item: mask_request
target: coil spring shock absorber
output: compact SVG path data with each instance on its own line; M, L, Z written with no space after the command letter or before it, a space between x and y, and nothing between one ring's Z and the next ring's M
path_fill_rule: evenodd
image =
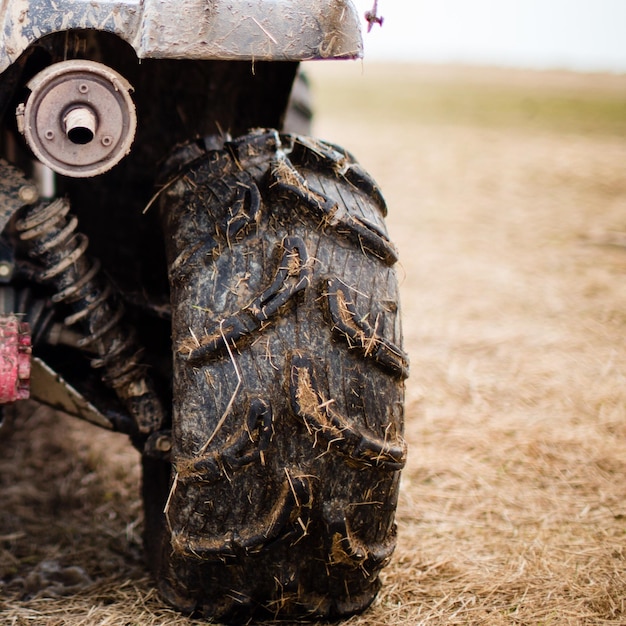
M52 302L68 304L73 313L64 320L66 326L79 325L85 335L78 343L78 347L98 355L91 362L92 367L104 369L103 381L115 391L135 421L140 433L148 434L159 429L164 422L164 410L141 360L142 351L132 332L122 321L124 310L122 304L114 299L112 286L99 272L99 262L90 260L85 254L88 244L87 236L76 231L78 219L69 213L70 205L66 199L56 199L51 202L25 206L16 224L20 238L26 245L29 256L42 264L45 269L41 278L54 286L57 291Z

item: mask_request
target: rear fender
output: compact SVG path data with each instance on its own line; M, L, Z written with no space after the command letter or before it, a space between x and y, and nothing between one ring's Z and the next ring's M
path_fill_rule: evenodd
M0 73L5 70L32 44L42 37L57 32L78 29L90 29L113 33L130 44L139 58L145 58L297 61L324 58L356 58L362 56L362 44L358 17L351 0L198 0L113 0L100 2L91 0L4 0L0 5Z

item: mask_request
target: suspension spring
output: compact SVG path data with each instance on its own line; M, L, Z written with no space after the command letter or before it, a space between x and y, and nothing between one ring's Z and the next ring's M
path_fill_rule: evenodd
M23 208L16 227L30 257L39 262L43 267L42 281L53 285L56 291L51 301L66 304L72 312L64 321L64 325L79 327L84 335L77 343L77 347L96 355L91 361L91 367L103 369L102 380L115 391L135 421L140 432L145 434L158 430L164 421L164 410L142 361L142 351L132 331L123 321L124 311L122 303L114 297L112 285L100 272L99 261L93 261L85 254L88 246L88 237L77 231L78 220L70 211L69 202L63 197L48 203L43 202Z

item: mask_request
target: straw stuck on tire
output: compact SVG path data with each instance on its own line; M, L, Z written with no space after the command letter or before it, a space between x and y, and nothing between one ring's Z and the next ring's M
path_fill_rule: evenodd
M408 364L402 346L395 270L396 253L383 224L385 204L372 178L345 152L324 142L259 130L213 151L194 145L193 156L162 193L161 208L170 269L174 360L174 401L171 472L146 463L147 545L164 596L179 608L223 620L242 621L255 614L284 617L345 615L367 607L379 589L378 574L393 551L399 471L406 460L403 438L403 393Z

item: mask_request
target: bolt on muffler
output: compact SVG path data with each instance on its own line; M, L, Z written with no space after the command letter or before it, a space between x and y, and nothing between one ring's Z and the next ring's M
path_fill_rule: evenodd
M133 87L119 73L100 63L84 60L70 60L51 65L31 79L27 85L31 93L25 103L19 105L17 111L18 127L23 134L30 148L38 159L59 174L81 178L94 176L106 172L119 162L130 150L136 130L136 114L134 104L130 96Z

